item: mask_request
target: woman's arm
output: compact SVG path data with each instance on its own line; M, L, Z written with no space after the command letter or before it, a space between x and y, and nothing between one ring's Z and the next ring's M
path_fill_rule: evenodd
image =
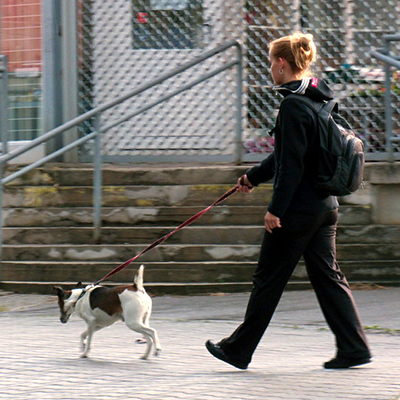
M305 161L305 156L308 149L310 132L313 132L314 124L313 116L308 110L307 106L293 99L282 102L280 110L279 127L279 136L276 137L275 151L279 150L279 154L275 155L278 159L278 165L275 177L274 192L268 208L269 212L279 218L284 215L292 200L293 196L299 185L303 176Z

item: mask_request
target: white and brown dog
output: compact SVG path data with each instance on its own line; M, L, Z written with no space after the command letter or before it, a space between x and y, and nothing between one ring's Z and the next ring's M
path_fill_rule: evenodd
M133 285L127 285L110 288L90 285L85 288L77 288L67 291L58 286L54 288L57 293L59 306L61 314L60 319L62 323L67 323L74 310L87 323L87 329L81 335L81 344L82 352L81 357L86 358L90 350L92 337L95 332L103 328L111 325L118 321L124 321L129 328L143 335L147 343L145 354L140 358L147 359L154 343L156 356L161 350L160 342L158 338L157 331L149 326L149 321L152 309L152 300L143 287L143 274L144 266L142 265L139 269Z

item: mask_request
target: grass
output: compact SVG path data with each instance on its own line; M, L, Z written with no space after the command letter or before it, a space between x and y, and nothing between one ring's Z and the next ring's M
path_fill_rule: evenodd
M382 327L378 325L374 325L370 326L364 326L364 329L368 331L373 331L381 333L393 334L400 334L400 329L394 329Z

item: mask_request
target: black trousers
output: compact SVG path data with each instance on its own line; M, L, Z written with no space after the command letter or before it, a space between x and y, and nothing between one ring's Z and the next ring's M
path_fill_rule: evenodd
M250 363L253 354L257 346L269 324L287 283L302 255L303 255L308 275L317 297L321 308L328 324L336 338L337 350L337 356L345 358L371 357L367 341L350 288L336 261L336 243L337 209L317 216L301 215L291 215L281 219L282 228L274 229L272 234L265 232L259 258L258 266L253 277L253 287L243 323L234 331L230 337L223 339L220 343L221 347L230 356L245 363Z

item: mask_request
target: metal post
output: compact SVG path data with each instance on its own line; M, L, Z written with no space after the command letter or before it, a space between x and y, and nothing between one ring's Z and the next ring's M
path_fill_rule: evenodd
M1 154L6 154L8 151L8 77L7 58L5 55L1 55L0 58L0 136L1 140L2 148Z
M2 220L3 214L3 209L2 205L3 199L3 184L1 180L2 180L3 176L3 165L4 164L0 163L0 283L2 279L2 248L3 242L2 244L3 238L3 218Z
M97 133L94 140L94 155L93 186L93 239L96 244L99 241L101 232L101 222L102 218L101 214L102 192L102 175L101 166L102 162L101 145L100 120L100 114L97 114L94 121L94 129Z
M391 67L389 63L385 63L385 114L386 136L386 150L388 157L388 162L393 162L394 157L393 152L393 147L391 142L392 132L392 107L391 102L392 104L391 87ZM390 48L390 44L388 40L384 40L384 54L389 55Z
M62 60L63 78L62 85L63 121L68 121L78 116L78 82L77 71L78 67L77 54L77 18L76 1L61 1L61 8L62 36ZM74 127L63 135L63 140L64 146L79 138L78 128ZM76 148L64 155L64 161L73 163L78 161L78 149Z
M60 0L43 0L42 15L43 44L42 48L43 64L43 79L42 83L43 91L43 133L47 132L59 126L63 123L62 86L61 45L61 7ZM51 153L63 147L61 135L58 135L55 139L47 143L47 152ZM63 161L61 155L56 161Z
M345 0L344 18L345 20L344 26L345 28L345 33L344 37L345 43L345 64L349 64L350 66L355 64L354 55L355 54L354 47L354 29L353 25L354 17L354 0Z
M243 120L242 116L243 104L242 105L243 99L243 60L243 53L241 45L237 44L236 46L238 54L238 58L236 80L237 91L236 100L237 104L236 117L236 164L241 164L242 160L242 156L243 150L242 151Z
M0 135L2 147L2 151L1 154L7 154L8 150L8 83L7 60L7 56L0 56L0 125ZM3 199L3 185L2 181L3 175L3 165L4 164L0 163L0 283L2 279L2 257L3 223L2 203Z
M293 14L293 30L296 31L300 31L302 28L301 23L302 25L302 19L301 4L300 0L293 0L292 6Z

